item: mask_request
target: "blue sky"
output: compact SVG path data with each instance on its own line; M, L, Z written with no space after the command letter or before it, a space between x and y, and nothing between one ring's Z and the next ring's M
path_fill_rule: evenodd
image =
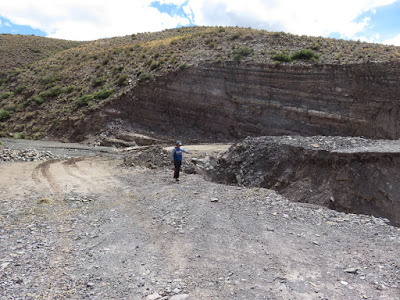
M10 21L7 19L0 16L0 33L19 34L25 35L29 35L46 36L46 32L30 27L32 26L26 25L21 25L15 24Z
M286 32L301 35L332 37L380 43L400 45L400 0L338 0L334 1L314 0L248 0L244 1L224 0L118 0L109 1L101 0L14 0L0 2L0 33L29 34L73 40L93 40L101 38L127 35L140 32L151 32L171 28L186 26L235 26Z

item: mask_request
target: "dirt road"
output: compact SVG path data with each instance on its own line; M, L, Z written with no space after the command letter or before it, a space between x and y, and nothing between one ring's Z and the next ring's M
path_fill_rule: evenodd
M150 169L124 166L122 156L105 151L101 156L86 155L41 162L17 162L0 164L0 299L279 299L398 299L400 292L400 231L377 218L360 215L347 215L309 204L292 203L271 190L220 185L204 180L201 176L184 174L179 184L172 181L172 171L168 169ZM190 150L197 155L205 148L194 147Z

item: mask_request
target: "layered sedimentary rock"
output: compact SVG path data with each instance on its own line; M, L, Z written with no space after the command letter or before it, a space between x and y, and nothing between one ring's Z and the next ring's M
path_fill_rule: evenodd
M140 84L109 105L117 110L121 119L165 133L181 134L193 138L203 138L210 137L223 140L248 136L294 134L310 136L319 135L362 136L372 138L396 139L400 137L399 115L400 111L400 63L343 65L280 65L223 63L210 64L189 68L154 79Z

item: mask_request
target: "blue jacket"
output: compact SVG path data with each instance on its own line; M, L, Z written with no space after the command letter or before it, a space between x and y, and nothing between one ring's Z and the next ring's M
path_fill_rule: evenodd
M180 147L179 149L176 147L175 146L171 153L171 160L179 162L183 161L182 160L182 156L183 152L189 154L189 152L185 150Z

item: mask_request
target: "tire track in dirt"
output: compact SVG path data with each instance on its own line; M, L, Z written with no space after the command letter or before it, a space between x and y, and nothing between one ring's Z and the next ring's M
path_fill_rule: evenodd
M50 166L54 164L59 162L61 160L51 160L43 162L36 166L32 173L32 179L35 181L36 185L40 187L40 186L44 185L49 189L51 194L56 194L60 193L60 188L55 179L55 178L50 171Z
M95 183L92 182L94 181L88 180L88 176L87 172L83 171L77 164L79 162L85 161L85 159L83 158L73 158L63 162L62 161L62 165L64 169L67 174L75 179L78 179L82 185L82 183L87 186L91 186Z
M68 220L69 216L73 213L73 209L66 200L71 194L75 196L83 196L89 194L101 193L106 190L110 190L112 186L116 186L117 182L113 178L114 170L111 164L101 159L83 158L72 158L68 159L61 159L43 162L38 164L33 170L31 176L35 184L35 192L41 196L46 196L46 193L50 192L53 202L52 209L48 211L46 217L54 231L57 240L54 251L49 258L48 274L49 282L58 283L60 284L68 280L65 274L65 266L76 264L74 254L74 243L73 239L74 235ZM53 289L49 283L45 299L65 298L64 291Z
M115 185L112 173L108 165L103 162L98 161L93 166L93 162L91 159L83 158L70 158L72 159L63 160L59 159L43 162L37 165L32 172L32 178L35 184L35 188L39 193L46 189L52 195L60 198L64 195L72 192L82 194L93 193L97 191L102 191Z

